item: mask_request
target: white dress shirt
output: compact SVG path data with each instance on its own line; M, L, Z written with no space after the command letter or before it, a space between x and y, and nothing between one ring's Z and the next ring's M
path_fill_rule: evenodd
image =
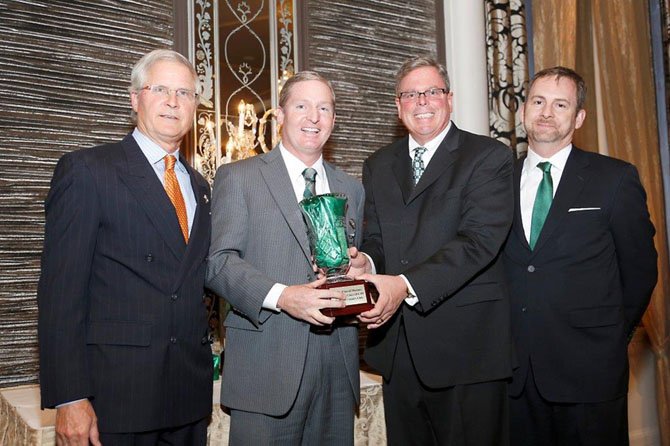
M293 187L297 202L302 201L306 183L302 173L306 168L310 167L316 170L315 185L316 194L319 195L331 192L324 166L322 156L311 166L305 165L301 160L291 153L281 144L273 150L279 149L285 164ZM262 307L266 309L279 312L280 310L276 305L281 294L287 286L277 282L270 290L263 301Z
M422 157L423 164L426 170L429 164L437 149L442 142L452 125L450 121L445 129L441 132L433 139L429 141L423 145L419 144L410 134L408 145L410 159L414 159L414 150L418 147L422 147L426 149Z
M538 187L543 177L543 173L541 169L537 167L538 163L547 161L551 163L551 168L550 172L553 184L553 197L559 185L564 168L572 148L572 144L567 145L549 158L542 158L529 147L527 153L522 169L520 180L520 207L523 227L526 240L530 241L530 232L533 208L537 192Z

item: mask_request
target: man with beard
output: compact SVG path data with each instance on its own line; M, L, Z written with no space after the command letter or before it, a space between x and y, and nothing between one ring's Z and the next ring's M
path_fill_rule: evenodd
M505 268L510 287L513 333L520 367L515 370L510 392L511 444L518 445L628 445L626 397L628 378L627 344L647 305L657 277L656 254L653 242L654 229L646 206L646 196L635 167L628 163L579 149L571 144L574 132L583 124L586 114L583 108L586 92L584 81L575 71L562 67L553 67L537 73L531 81L527 100L521 110L529 142L528 155L515 164L515 210L512 230L504 250Z

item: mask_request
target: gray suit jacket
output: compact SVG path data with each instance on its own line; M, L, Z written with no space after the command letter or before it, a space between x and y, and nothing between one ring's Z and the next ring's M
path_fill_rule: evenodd
M262 309L262 303L274 283L289 285L303 284L315 280L310 261L311 256L306 229L280 150L276 149L268 153L221 167L216 174L212 206L213 231L207 276L207 287L230 302L233 308L226 319L226 351L223 375L221 403L230 408L276 416L287 414L297 395L305 362L310 325L283 312L277 313ZM362 227L364 196L362 185L358 181L324 162L331 191L345 193L348 198L347 219L354 219L357 229ZM335 329L332 336L339 336L341 349L356 401L359 395L359 367L357 329L354 325ZM360 237L358 233L355 241L358 246Z

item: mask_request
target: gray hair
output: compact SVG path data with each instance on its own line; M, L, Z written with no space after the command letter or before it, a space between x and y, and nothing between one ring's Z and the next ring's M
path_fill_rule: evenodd
M292 88L298 83L305 81L316 80L324 83L330 90L333 101L333 106L335 106L335 93L330 81L315 71L301 71L296 73L286 81L281 90L279 98L279 106L283 108L289 98Z
M430 56L415 56L405 61L401 66L396 74L395 81L395 90L396 96L400 93L399 88L402 81L410 72L418 68L427 67L432 67L436 69L444 81L448 93L450 90L450 83L448 73L445 67L434 58Z
M145 54L134 66L131 73L131 84L129 88L129 92L138 92L145 86L148 73L155 64L161 61L169 61L181 64L189 70L193 78L194 82L193 86L196 93L200 93L200 80L193 66L188 59L181 54L175 51L167 49L157 49Z

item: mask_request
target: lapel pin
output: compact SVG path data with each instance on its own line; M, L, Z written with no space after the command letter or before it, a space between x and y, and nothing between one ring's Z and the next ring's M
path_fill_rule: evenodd
M206 193L205 195L204 193L203 198L203 199L206 204L209 203L209 199Z

